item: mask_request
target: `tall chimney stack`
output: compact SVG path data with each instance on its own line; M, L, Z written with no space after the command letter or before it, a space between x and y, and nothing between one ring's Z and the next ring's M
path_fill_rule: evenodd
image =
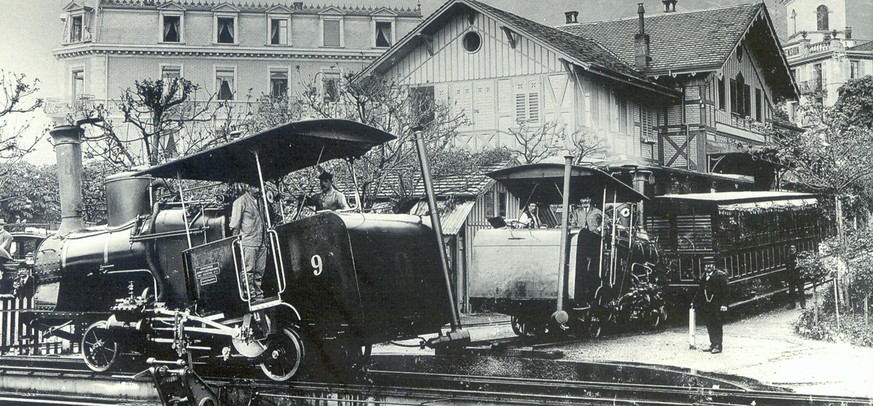
M80 126L56 126L50 133L56 153L62 221L56 235L63 236L84 228L83 212L84 210L82 188L83 169L81 144L84 131Z
M676 5L678 0L662 0L662 2L665 6L665 10L664 11L665 13L674 12L676 11L675 8Z
M644 19L645 11L643 3L638 3L639 27L639 32L634 36L635 54L635 64L636 68L641 70L649 67L651 59L650 54L650 39L649 35L645 33L645 23Z
M565 12L566 23L569 24L576 23L578 22L577 18L579 13L577 12L579 11L569 11Z

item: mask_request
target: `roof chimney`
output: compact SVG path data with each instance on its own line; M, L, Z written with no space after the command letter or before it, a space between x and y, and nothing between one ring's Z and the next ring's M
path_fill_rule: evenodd
M635 64L636 68L641 70L649 67L651 59L650 54L650 39L649 35L645 33L645 21L644 19L645 11L643 3L638 3L639 27L639 32L634 36Z
M848 26L845 29L845 35L844 35L846 39L852 39L852 27Z
M84 209L82 193L82 176L83 170L81 144L84 131L80 126L58 126L50 131L56 154L61 208L61 223L56 235L62 236L84 228L83 213Z
M578 11L568 11L566 12L565 13L566 23L569 24L573 23L577 23Z
M665 6L665 8L664 12L667 13L672 12L676 12L675 7L678 0L662 0L662 2Z

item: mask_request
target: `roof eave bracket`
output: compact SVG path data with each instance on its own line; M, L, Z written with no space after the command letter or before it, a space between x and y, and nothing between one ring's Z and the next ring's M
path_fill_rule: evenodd
M509 28L505 26L500 26L501 30L503 31L507 38L509 42L512 49L516 49L517 42L516 38L517 34L515 33Z

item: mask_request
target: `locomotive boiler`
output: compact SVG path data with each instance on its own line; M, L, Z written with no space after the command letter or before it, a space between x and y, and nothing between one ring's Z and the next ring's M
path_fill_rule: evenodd
M163 358L188 356L196 360L259 365L266 377L283 381L316 364L339 368L363 362L372 344L437 332L450 321L453 311L447 288L433 289L447 283L439 259L441 252L430 225L417 216L371 214L359 212L328 212L278 225L266 214L268 263L262 286L265 300L253 300L242 266L244 260L239 238L228 227L230 208L228 204L186 196L185 185L240 182L261 186L295 171L335 158L353 159L395 137L374 128L344 120L310 120L277 127L215 148L142 171L119 174L106 180L108 223L103 227L85 228L81 218L81 180L80 127L60 127L52 131L59 163L63 217L60 229L40 245L35 255L30 288L34 304L24 315L47 334L80 343L85 363L95 371L109 370L123 354ZM160 189L174 190L174 198L159 199ZM441 334L431 343L448 343ZM164 179L176 179L174 187Z

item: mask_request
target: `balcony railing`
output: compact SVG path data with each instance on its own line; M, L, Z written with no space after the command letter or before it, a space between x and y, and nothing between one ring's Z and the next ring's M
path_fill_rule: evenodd
M803 81L799 83L799 86L801 95L822 95L826 94L826 81L823 79L813 79L811 80Z

